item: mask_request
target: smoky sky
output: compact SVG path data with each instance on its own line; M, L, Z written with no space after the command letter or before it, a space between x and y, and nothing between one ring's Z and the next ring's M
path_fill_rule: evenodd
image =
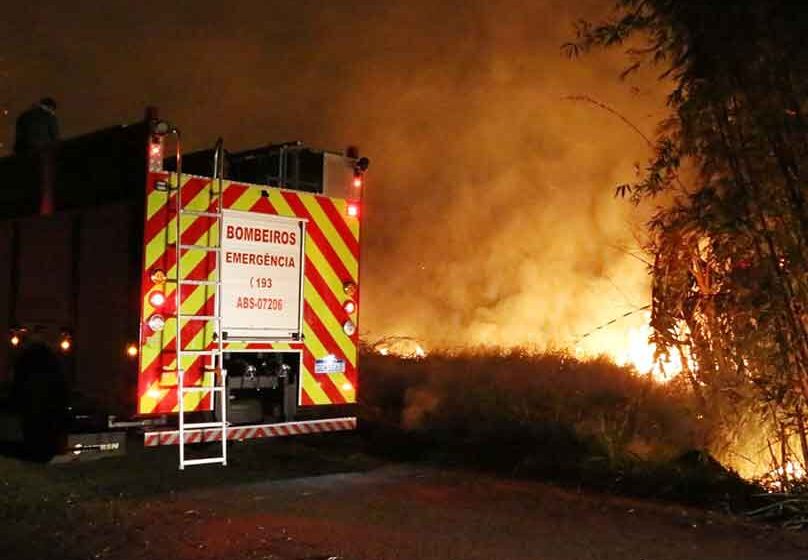
M56 97L65 136L140 118L147 104L180 127L190 148L210 147L219 135L231 150L296 139L317 147L337 149L353 144L372 160L363 210L361 332L370 338L396 334L417 336L432 344L562 344L617 315L648 303L647 280L643 264L625 252L635 246L643 215L612 195L616 184L633 178L633 164L648 156L644 141L612 114L584 102L564 100L569 95L587 95L615 108L649 134L665 110L660 87L650 75L624 83L617 75L627 63L620 53L599 53L573 62L564 57L559 46L572 37L572 22L579 17L601 18L611 7L611 1L315 1L264 1L229 2L36 2L7 9L0 52L0 99L6 100L5 142L10 138L14 115L43 95Z

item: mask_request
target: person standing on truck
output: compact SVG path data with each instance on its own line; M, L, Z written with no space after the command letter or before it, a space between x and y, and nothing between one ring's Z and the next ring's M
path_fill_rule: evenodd
M59 140L59 123L56 114L56 101L50 97L45 97L36 104L21 114L16 121L15 141L14 150L16 155L29 158L38 175L41 195L40 204L40 214L47 215L53 212L53 195L55 164L55 147Z
M59 140L59 125L56 113L56 104L53 98L47 96L20 115L16 122L16 132L14 150L17 155L36 153L53 147Z

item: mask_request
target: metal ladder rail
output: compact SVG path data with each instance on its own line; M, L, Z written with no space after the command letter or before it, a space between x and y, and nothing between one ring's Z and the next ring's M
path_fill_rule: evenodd
M182 184L181 166L177 168L176 209L176 322L177 326L176 345L176 354L178 378L179 432L179 469L184 470L185 466L208 464L227 465L227 406L226 373L223 362L223 337L221 333L221 258L223 211L222 199L223 179L222 142L219 140L214 151L214 181L218 183L218 189L210 189L210 202L215 202L216 212L204 211L184 210L182 204ZM216 247L181 244L181 219L182 215L203 216L209 218L216 218L217 228ZM195 459L185 459L185 439L187 430L206 429L221 428L221 455ZM201 391L210 391L212 399L220 398L221 415L219 421L190 423L185 422L185 413L184 396L188 393L197 393ZM194 250L215 253L216 280L183 280L181 266L182 250ZM182 286L214 285L214 315L182 315L181 310ZM216 350L183 350L182 334L182 320L195 320L213 323L216 337ZM213 372L213 386L199 386L186 387L182 364L183 357L189 355L206 355L209 359L207 370Z

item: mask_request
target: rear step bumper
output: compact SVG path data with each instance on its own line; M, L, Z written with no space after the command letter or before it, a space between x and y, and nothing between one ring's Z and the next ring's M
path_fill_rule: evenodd
M289 436L338 431L347 431L356 429L357 423L356 416L331 419L289 422L269 424L229 426L227 430L227 440L241 440ZM149 430L144 432L144 447L150 447L165 445L177 445L179 441L179 430L173 429L171 430ZM221 428L208 428L210 429L185 430L185 444L220 441L222 433Z
M52 458L51 463L64 463L97 459L99 458L123 455L126 453L126 431L110 431L94 433L76 433L68 435L66 452Z

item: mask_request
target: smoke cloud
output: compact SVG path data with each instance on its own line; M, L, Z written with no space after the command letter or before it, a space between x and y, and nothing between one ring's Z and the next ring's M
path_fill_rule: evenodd
M105 2L103 9L59 0L41 12L30 6L15 6L2 62L12 115L42 95L56 96L67 135L138 118L146 103L160 106L163 115L181 126L192 148L208 146L221 134L231 150L297 138L317 147L340 148L356 143L371 160L364 210L361 329L370 339L390 335L412 335L431 345L503 344L565 345L610 319L648 303L648 282L643 264L629 254L644 216L613 196L613 186L633 178L633 164L649 155L644 141L616 117L588 103L565 100L569 95L588 95L612 106L649 133L665 111L661 91L651 75L627 84L617 78L626 61L618 54L596 54L571 62L562 55L560 45L571 38L574 18L603 16L611 1L384 1L240 1L231 9L218 2ZM590 350L606 350L643 317L638 313L585 339Z

